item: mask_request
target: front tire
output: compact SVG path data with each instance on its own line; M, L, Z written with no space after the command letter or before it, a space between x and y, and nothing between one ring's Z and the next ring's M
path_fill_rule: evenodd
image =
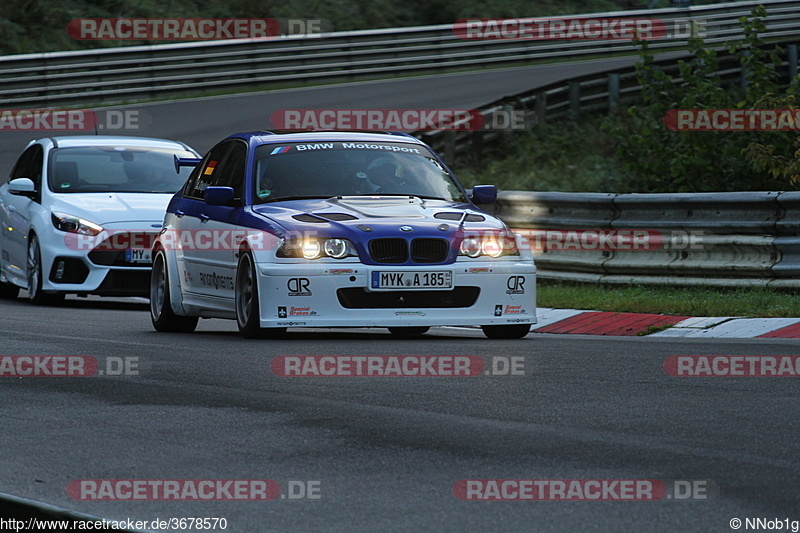
M62 293L46 293L42 290L43 274L40 245L35 234L31 234L29 239L27 265L27 274L29 301L35 305L56 305L63 302L65 295Z
M165 254L163 250L158 250L154 259L150 283L150 313L153 326L158 332L178 332L189 333L195 331L198 321L198 317L179 316L175 314L171 306L169 283Z
M526 336L530 330L532 324L514 324L512 325L485 325L481 327L486 336L491 339L518 339Z
M240 334L246 338L276 338L285 333L286 328L260 328L260 312L258 288L253 258L250 252L245 251L240 253L235 282L235 306L237 322Z

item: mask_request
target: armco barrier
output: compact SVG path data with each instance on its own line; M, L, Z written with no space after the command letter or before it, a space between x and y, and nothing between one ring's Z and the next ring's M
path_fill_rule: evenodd
M549 242L547 238L531 239L539 276L544 279L596 282L683 285L800 287L800 230L797 217L800 206L800 192L754 192L675 194L612 194L508 191L500 193L492 211L523 236L549 230L648 231L654 244L647 249L581 247L574 240L571 247Z
M43 107L130 102L224 91L237 91L279 87L289 84L328 83L361 79L449 72L480 68L629 55L636 51L631 41L542 39L530 40L465 40L456 35L451 24L432 26L326 33L310 37L291 37L274 39L200 42L19 55L0 57L0 107ZM673 26L676 21L707 21L710 30L705 42L720 47L728 40L741 36L740 17L747 16L755 5L764 5L770 13L762 37L770 41L790 41L796 38L796 29L800 23L800 0L763 0L660 9L573 15L570 19L618 18L623 19L649 18L662 20ZM572 87L549 88L540 99L547 98L547 113L579 112L605 106L605 83L594 78ZM652 41L651 48L655 53L684 49L690 34ZM621 96L630 91L627 79L622 79ZM578 95L582 108L577 109L570 102Z

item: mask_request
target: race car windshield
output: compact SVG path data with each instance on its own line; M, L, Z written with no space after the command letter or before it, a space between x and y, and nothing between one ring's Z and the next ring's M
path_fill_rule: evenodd
M255 203L261 203L294 199L368 195L407 196L462 202L466 202L464 195L452 177L426 148L408 143L387 143L322 142L318 143L279 145L263 145L255 150Z
M51 153L49 168L49 185L51 190L58 193L118 192L153 193L174 193L182 187L191 171L190 167L182 167L180 174L175 171L173 155L183 158L197 157L193 153L180 149L174 150L152 147L116 146L70 147L54 149Z

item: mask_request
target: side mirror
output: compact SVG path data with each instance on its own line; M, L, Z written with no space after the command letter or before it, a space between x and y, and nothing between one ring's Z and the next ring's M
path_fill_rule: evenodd
M9 194L29 197L33 197L36 193L35 186L32 180L28 178L17 178L10 181L8 185Z
M204 200L207 205L216 206L227 206L234 198L234 191L232 187L212 186L204 188Z
M490 204L496 201L497 195L497 191L495 185L477 185L472 188L472 194L471 198L474 203L479 204Z

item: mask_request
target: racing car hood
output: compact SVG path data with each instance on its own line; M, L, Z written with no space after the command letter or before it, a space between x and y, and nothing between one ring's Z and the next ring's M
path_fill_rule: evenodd
M426 199L406 196L353 196L314 200L298 200L259 205L254 207L255 212L274 221L290 232L312 231L321 236L351 237L360 240L367 238L394 236L414 237L423 236L449 237L458 231L479 230L493 230L502 231L507 228L502 221L465 203Z
M100 225L111 223L140 222L163 222L164 213L172 195L160 193L115 193L77 193L53 195L50 207L53 212L58 212L82 218Z

